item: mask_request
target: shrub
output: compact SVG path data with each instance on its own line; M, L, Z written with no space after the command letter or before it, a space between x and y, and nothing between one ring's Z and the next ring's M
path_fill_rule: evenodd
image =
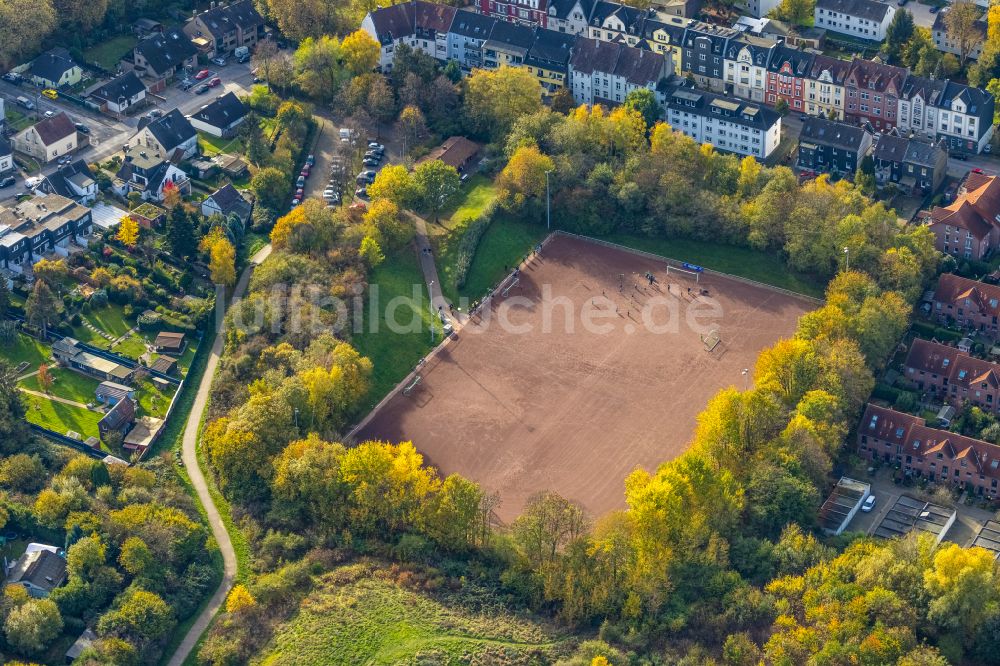
M897 389L878 383L872 393L873 398L885 401L890 403L895 404L899 398L901 392Z
M463 287L480 241L491 223L497 207L495 202L488 205L481 215L470 223L459 244L455 278L457 287Z

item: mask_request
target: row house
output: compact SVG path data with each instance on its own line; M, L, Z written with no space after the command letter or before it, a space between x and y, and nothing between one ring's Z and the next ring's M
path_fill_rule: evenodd
M935 236L936 250L957 258L981 261L989 256L1000 240L1000 178L970 171L956 193L956 199L946 206L937 206L922 215L922 222L927 225Z
M156 32L135 44L129 60L123 61L126 69L129 65L143 79L149 92L160 92L177 77L193 75L197 62L197 51L189 37L177 29L170 29L163 32Z
M684 35L691 19L675 16L661 14L654 18L648 18L644 23L643 36L646 44L653 52L661 54L670 59L673 70L671 74L681 75L681 69L683 42Z
M995 101L994 96L986 90L948 81L937 113L938 123L935 138L946 140L949 151L970 154L979 154L989 144L994 132L993 124Z
M360 27L380 44L379 68L384 72L391 71L395 50L401 43L441 61L447 61L451 56L451 29L458 13L454 7L423 2L408 2L380 9L365 16ZM487 18L490 30L497 19Z
M831 173L853 175L860 166L862 160L869 152L873 144L873 138L870 132L861 127L816 117L809 117L803 123L799 141L798 160L798 167L820 173Z
M801 113L805 107L806 78L810 75L814 57L813 53L781 45L775 48L768 67L766 102L773 107L781 98L786 101L790 109L797 113Z
M916 137L900 137L893 129L892 133L880 136L873 154L876 180L879 185L898 183L904 190L916 194L926 195L937 191L946 176L948 153L940 143Z
M958 409L967 403L977 406L989 413L1000 414L1000 365L974 357L954 347L921 339L914 339L904 364L905 379L919 391L928 393Z
M697 142L710 144L720 150L745 156L749 155L764 161L777 147L780 140L781 119L779 114L766 107L685 86L669 89L666 95L666 115L668 124L674 129L692 138Z
M913 132L933 137L937 129L937 111L942 101L947 84L946 80L929 79L911 74L906 80L900 92L898 103L897 126L901 132Z
M457 61L464 72L469 73L472 69L483 68L482 46L490 37L496 20L477 13L460 11L455 14L451 29L448 34L448 47L449 57ZM384 63L381 68L387 69Z
M1000 446L947 431L929 427L922 418L868 403L858 430L858 452L863 459L898 465L907 474L957 486L973 494L989 497L997 496L1000 483Z
M814 11L814 27L821 28L865 40L880 42L885 40L887 29L895 13L895 9L892 5L874 0L817 0Z
M719 92L724 92L724 79L726 50L729 40L739 37L740 33L734 29L695 21L685 31L681 61L681 75L691 74L697 86Z
M528 51L534 40L535 31L525 25L503 22L498 22L494 27L489 38L483 45L483 68L488 69L497 69L502 66L520 67L524 64Z
M935 47L940 51L953 54L958 57L962 56L961 47L958 39L952 35L948 27L946 17L948 9L946 8L936 15L931 31L932 39ZM972 25L975 37L971 41L975 44L967 55L968 59L978 60L981 54L983 45L987 39L988 27L985 13Z
M813 60L809 76L805 81L804 105L804 111L813 116L822 116L829 119L844 120L845 96L845 82L851 67L850 62L823 55L816 55Z
M946 273L941 275L931 301L933 315L940 323L950 325L955 324L981 333L995 340L998 336L998 317L1000 317L1000 286L977 281L952 274Z
M535 75L541 85L546 96L550 95L566 86L567 82L569 62L573 46L576 40L574 35L536 28L534 40L526 55L524 63L529 73Z
M759 102L765 102L768 77L768 65L774 51L778 48L775 43L762 38L742 35L729 41L726 48L725 61L725 84L727 94Z
M577 35L585 35L588 29L589 20L597 0L548 0L548 15L546 21L546 28L559 32Z
M908 75L907 70L902 68L877 62L855 58L845 81L846 98L845 116L848 121L860 124L867 122L879 131L893 129L897 123L898 100Z
M264 19L256 9L252 0L238 0L227 5L220 2L211 2L209 9L195 15L185 24L183 31L199 49L209 57L232 53L236 48L245 47L252 49L265 35Z
M668 59L660 54L619 44L612 44L586 38L577 38L569 64L570 89L576 102L580 104L603 104L614 106L622 103L627 95L634 90L644 88L655 92L660 81L668 77L671 68Z
M608 42L619 42L634 47L639 45L644 39L644 23L654 13L650 10L642 10L626 5L598 0L595 5L590 19L587 36L593 39Z
M507 22L533 27L546 27L548 11L547 0L478 0L478 8L480 13L486 16Z
M3 268L19 273L50 253L67 256L70 244L85 245L93 227L91 209L81 205L69 198L54 193L29 199L8 208L0 208L0 264Z

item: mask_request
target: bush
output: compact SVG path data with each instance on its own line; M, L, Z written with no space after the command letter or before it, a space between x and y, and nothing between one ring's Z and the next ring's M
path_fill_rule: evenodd
M945 341L958 342L964 337L963 333L940 327L935 329L933 334L936 339L940 341Z
M872 398L882 400L894 404L896 403L900 396L901 391L892 387L881 384L877 384L872 393Z
M912 323L912 331L919 337L927 339L934 336L938 327L931 323L930 322L917 320Z
M495 214L496 206L495 202L488 205L481 215L470 223L459 244L456 265L456 285L459 289L464 286L466 279L477 249L482 237L490 225Z

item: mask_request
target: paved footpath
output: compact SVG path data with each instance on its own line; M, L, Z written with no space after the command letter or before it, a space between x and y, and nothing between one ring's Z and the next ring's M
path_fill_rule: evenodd
M446 314L457 328L465 324L468 318L466 313L456 312L450 312L450 303L443 295L434 257L429 239L426 219L408 210L404 212L415 225L415 242L418 254L418 258L427 286L431 301L431 309L436 312L440 311Z
M200 501L206 512L213 536L219 547L224 559L224 576L218 588L207 605L194 623L168 663L168 666L182 666L215 615L222 606L233 584L237 571L237 563L235 551L219 512L209 492L207 482L198 463L197 450L202 415L209 398L212 383L223 349L223 337L221 333L222 317L218 317L213 345L187 423L183 438L182 459ZM267 245L251 258L250 264L244 271L233 293L230 307L241 299L247 288L253 269L267 258L271 251L271 246Z

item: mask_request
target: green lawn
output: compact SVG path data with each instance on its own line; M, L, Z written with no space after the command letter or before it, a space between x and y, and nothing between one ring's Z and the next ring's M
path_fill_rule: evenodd
M505 276L505 267L509 269L514 266L539 242L547 235L544 226L520 221L500 213L483 236L468 273L464 287L457 291L459 296L468 298L471 302L480 299Z
M53 368L49 371L53 379L50 394L57 397L85 404L96 402L95 391L100 382L96 379L81 374L65 368ZM37 375L25 379L20 384L26 389L40 392L44 392L39 383Z
M74 327L72 337L80 341L105 350L109 349L111 343L96 332L82 324Z
M481 174L477 174L462 185L462 197L454 210L443 214L441 222L444 227L452 229L458 224L480 216L488 203L496 196L496 186L494 182Z
M5 105L5 114L6 120L10 127L17 132L21 131L32 125L33 121L30 117L16 110L9 105Z
M88 313L82 314L83 318L87 320L96 327L113 336L118 337L124 335L134 326L125 319L123 307L115 304L111 304L101 309L95 309Z
M85 439L90 436L100 436L97 425L104 414L52 401L45 398L24 394L24 401L27 408L27 416L28 421L62 434L71 430L82 434Z
M745 248L687 239L652 238L621 233L616 233L603 238L608 241L673 259L688 262L718 271L746 278L818 298L823 296L825 285L811 276L794 274L780 258L772 254Z
M51 357L50 348L39 340L19 333L15 342L10 346L0 343L0 358L7 359L14 367L23 362L27 362L29 366L25 373L36 371L41 363L48 361Z
M136 360L146 352L147 339L137 333L132 333L127 338L111 349L115 353Z
M138 40L134 35L122 35L112 38L103 40L98 44L84 51L84 57L87 63L96 63L107 70L116 71L120 60L135 47Z
M204 132L198 132L198 141L199 145L202 149L203 154L209 157L222 153L229 153L242 154L244 151L242 140L238 138L221 138L213 136Z
M554 663L572 647L540 624L507 612L491 613L476 612L463 606L461 592L437 598L402 587L376 571L373 575L363 563L342 567L326 575L301 604L300 610L288 621L278 627L273 638L255 663L265 665L367 664L371 666L394 664L519 664Z
M377 300L371 297L366 307L363 332L354 335L352 343L360 353L370 358L374 366L372 387L364 408L371 408L414 368L418 360L426 355L431 348L429 324L432 320L426 287L413 247L407 246L389 257L369 275L370 295L377 295ZM404 327L416 328L412 331L394 332L387 326L387 316L393 306L393 321ZM419 302L413 299L414 287L419 295ZM438 324L436 342L440 341L441 332Z

